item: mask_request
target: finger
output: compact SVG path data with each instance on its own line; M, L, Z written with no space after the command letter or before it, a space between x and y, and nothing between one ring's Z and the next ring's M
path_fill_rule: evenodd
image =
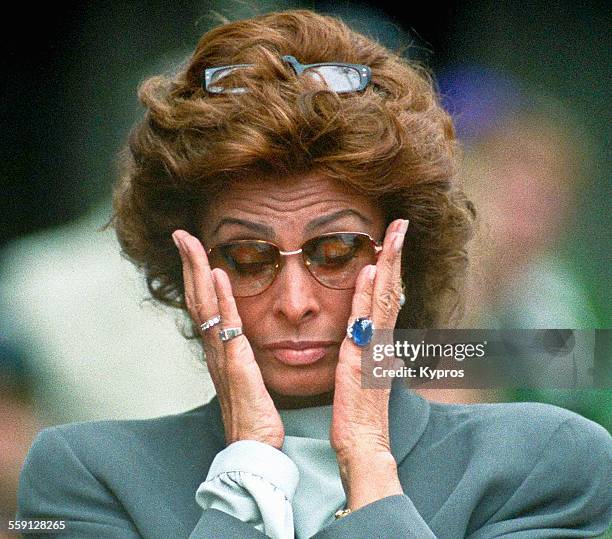
M406 233L410 222L407 219L402 221L399 232L401 235L401 240L397 239L397 243L394 247L396 250L393 272L393 281L399 284L400 301L401 301L401 297L404 292L402 281L402 255ZM398 310L402 307L401 302L398 309ZM395 317L392 324L395 325Z
M238 328L242 328L242 322L240 318L228 275L222 270L218 268L213 270L213 281L216 295L218 299L218 306L222 321L220 327L221 329ZM245 335L243 334L222 343L217 330L215 338L221 343L224 348L226 360L228 362L237 360L242 364L251 360L254 360L251 348Z
M198 326L201 324L201 318L194 308L196 302L195 297L195 293L191 266L188 255L181 240L182 236L186 234L183 230L176 230L172 235L173 240L176 245L180 255L181 259L183 276L185 305L193 322ZM212 348L203 338L202 342L205 361L214 384L217 386L216 379L217 379L214 359L217 354L213 347Z
M406 220L397 219L389 225L377 264L377 274L374 287L371 316L375 326L379 328L393 328L400 308L401 286L401 255L403 243L408 224Z
M177 230L172 234L172 238L179 252L181 259L181 266L183 270L183 295L185 299L185 305L194 323L199 324L199 318L196 317L196 313L192 311L195 300L195 293L193 285L193 280L189 258L182 243L181 238L184 231L180 230Z
M376 275L377 269L375 265L368 265L362 269L357 279L355 290L352 303L351 320L360 317L371 317L371 308L374 289L374 280Z
M185 303L192 320L200 332L205 362L212 380L218 392L223 392L219 384L223 384L223 379L219 374L219 367L217 363L222 362L222 347L207 337L214 329L203 330L199 328L203 321L209 320L219 312L215 307L214 312L209 308L217 302L214 291L205 302L198 300L198 294L194 277L194 267L192 263L193 254L190 250L189 233L178 229L172 236L178 248L181 256L183 271Z
M191 285L189 297L186 293L186 301L193 319L198 325L207 320L219 314L216 295L212 277L211 270L205 250L199 240L190 234L183 232L179 237L189 269Z
M371 308L374 285L374 281L377 269L375 265L367 265L361 270L356 282L355 291L353 297L351 315L349 319L349 323L353 323L358 318L371 316ZM361 350L351 339L347 339L356 350Z
M185 303L188 309L193 300L194 295L193 290L193 282L191 274L191 270L189 262L180 239L182 231L178 230L172 234L173 240L178 249L181 260L184 288L184 293Z

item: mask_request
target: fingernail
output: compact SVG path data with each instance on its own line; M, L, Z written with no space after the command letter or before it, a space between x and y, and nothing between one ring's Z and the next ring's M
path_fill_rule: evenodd
M180 249L181 247L179 241L175 235L175 233L173 233L172 236L173 241L177 248Z
M396 252L400 252L403 246L404 237L404 233L398 233L393 240L392 246L394 251Z
M370 265L367 271L367 276L370 281L373 281L376 275L376 273L377 269L375 265Z
M188 241L190 241L191 236L187 233L181 237L179 238L179 242L184 252L188 252L189 248L189 244Z
M402 224L400 230L401 233L404 234L406 233L409 223L409 221L407 220L402 220Z

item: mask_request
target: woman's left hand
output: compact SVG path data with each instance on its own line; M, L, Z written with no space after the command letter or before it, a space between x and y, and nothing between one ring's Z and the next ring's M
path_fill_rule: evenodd
M395 461L390 451L388 415L390 388L362 388L362 349L346 336L340 348L339 360L336 370L332 423L330 433L330 442L336 453L349 508L355 509L384 497L402 493ZM376 329L393 329L400 309L401 283L401 252L408 221L395 220L388 226L383 246L376 265L364 268L359 276L354 295L350 322L360 317L369 317Z

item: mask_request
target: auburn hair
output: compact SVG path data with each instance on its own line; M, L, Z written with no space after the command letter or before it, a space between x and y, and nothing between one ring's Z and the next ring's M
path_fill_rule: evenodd
M403 252L402 270L407 301L399 316L397 328L447 327L462 312L464 281L468 260L466 245L473 232L476 211L457 180L457 145L450 116L441 107L434 85L426 70L348 27L342 20L305 10L287 10L223 24L202 35L192 56L175 74L150 77L140 85L138 95L147 112L135 126L121 155L119 177L114 190L112 221L124 254L143 270L151 296L162 303L185 310L181 260L170 235L178 227L198 236L198 225L205 210L229 181L248 181L250 177L288 178L309 171L323 174L368 197L384 211L387 223L399 217L410 221ZM314 86L308 77L299 77L280 57L291 54L304 64L334 61L368 65L372 70L371 84L362 92L340 94ZM242 75L246 93L210 94L201 87L204 68L233 64L254 64Z

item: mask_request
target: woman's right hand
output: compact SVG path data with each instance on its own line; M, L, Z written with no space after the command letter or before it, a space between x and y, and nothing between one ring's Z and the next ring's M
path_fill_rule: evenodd
M205 250L197 238L182 230L173 232L173 239L179 250L182 262L186 306L194 323L198 326L220 313L221 323L201 332L202 341L209 371L218 396L224 424L227 445L240 440L254 440L266 443L280 450L284 440L284 429L281 419L272 399L264 384L260 369L255 360L252 348L244 334L223 343L219 336L219 329L242 326L228 276L224 271L218 268L211 270Z

